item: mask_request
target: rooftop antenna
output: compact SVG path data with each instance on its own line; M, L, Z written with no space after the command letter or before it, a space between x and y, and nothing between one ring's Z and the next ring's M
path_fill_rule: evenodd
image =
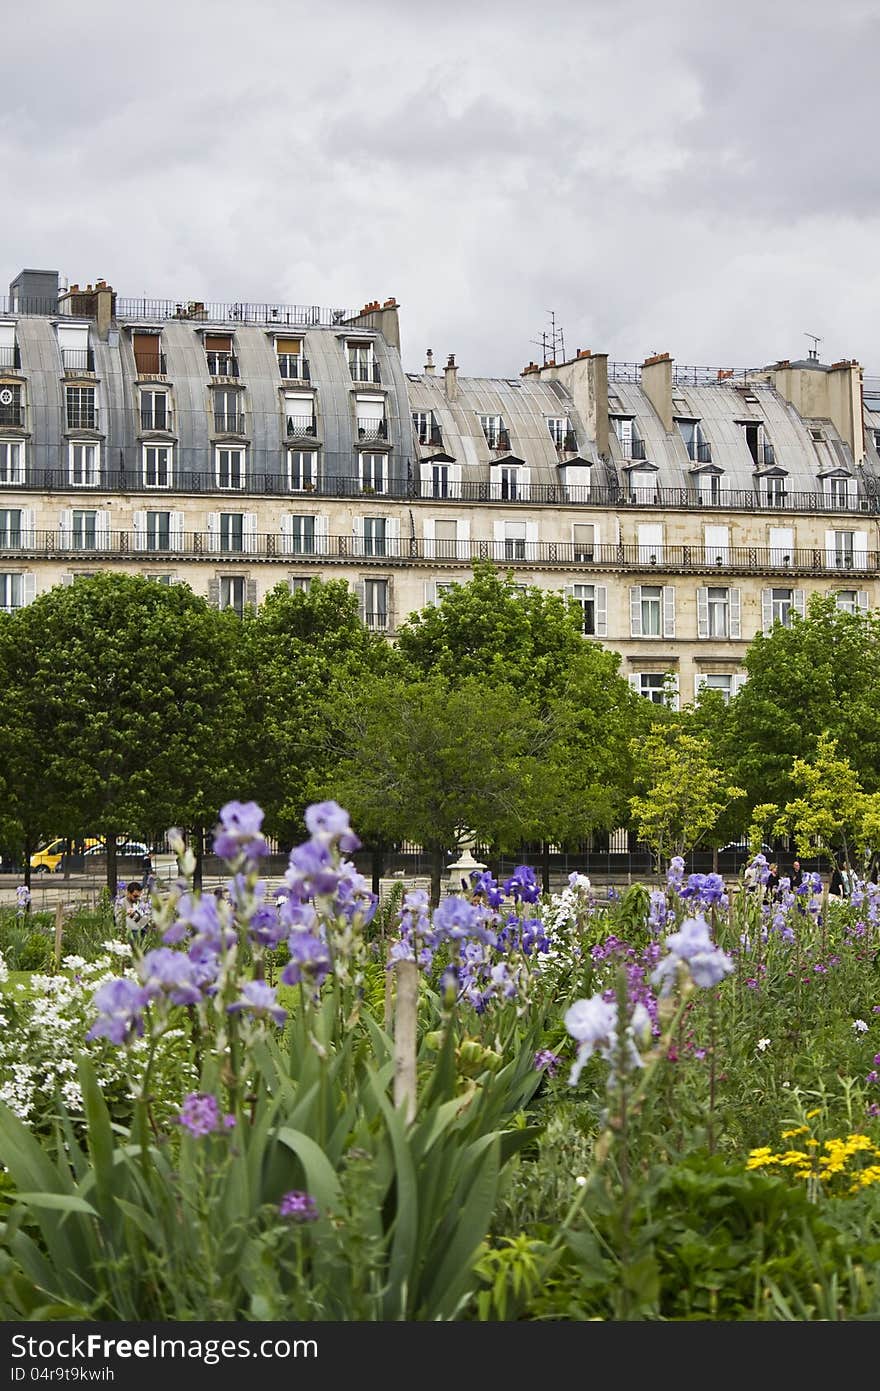
M564 334L561 327L557 327L555 311L549 309L550 331L543 331L539 340L530 340L542 349L542 365L546 366L549 361L558 362L565 362Z
M821 337L805 331L805 336L813 340L813 347L808 352L808 360L819 361L818 344L823 341Z

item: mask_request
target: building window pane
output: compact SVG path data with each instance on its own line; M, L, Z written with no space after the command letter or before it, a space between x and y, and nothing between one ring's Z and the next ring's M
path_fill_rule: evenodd
M245 599L245 577L231 577L225 576L220 578L220 606L221 610L232 608L240 618L243 614Z
M20 509L0 509L0 548L7 549L17 549L21 547L22 539L22 513Z
M317 476L317 456L315 451L288 450L289 487L293 491L312 491L316 488Z
M728 637L728 623L729 591L725 588L708 588L708 636L713 637Z
M657 636L661 635L662 588L658 586L641 586L641 627L643 636Z
M384 580L366 580L365 585L365 621L368 628L383 630L388 627L388 582Z

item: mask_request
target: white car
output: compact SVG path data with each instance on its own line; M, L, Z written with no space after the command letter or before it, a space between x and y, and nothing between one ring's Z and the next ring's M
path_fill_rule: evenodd
M151 855L149 848L146 843L135 841L117 841L117 857L142 859ZM88 848L85 852L85 857L100 856L106 856L107 847L102 843Z

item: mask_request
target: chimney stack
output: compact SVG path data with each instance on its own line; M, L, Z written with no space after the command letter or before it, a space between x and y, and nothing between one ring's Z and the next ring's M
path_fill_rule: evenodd
M455 400L457 396L457 370L454 354L449 353L448 360L444 370L445 382L445 392L448 400L451 401Z
M666 432L671 433L673 428L672 392L673 382L673 364L670 355L664 352L647 357L641 367L641 386L650 401Z
M426 360L424 366L424 373L428 375L435 375L435 366L432 349L428 348L426 351Z

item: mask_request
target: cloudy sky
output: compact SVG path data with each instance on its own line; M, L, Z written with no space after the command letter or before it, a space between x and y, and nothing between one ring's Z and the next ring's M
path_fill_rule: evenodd
M632 361L666 349L681 363L746 366L807 353L807 332L822 336L821 358L855 357L880 374L880 164L877 153L880 0L552 0L433 0L153 0L145 7L108 0L33 0L4 10L4 76L0 98L0 156L7 212L0 222L0 287L24 267L57 269L72 282L106 278L122 296L308 303L350 309L394 295L401 304L404 366L418 371L429 345L440 363L453 351L464 374L512 375L536 355L553 310L569 356L580 346Z

